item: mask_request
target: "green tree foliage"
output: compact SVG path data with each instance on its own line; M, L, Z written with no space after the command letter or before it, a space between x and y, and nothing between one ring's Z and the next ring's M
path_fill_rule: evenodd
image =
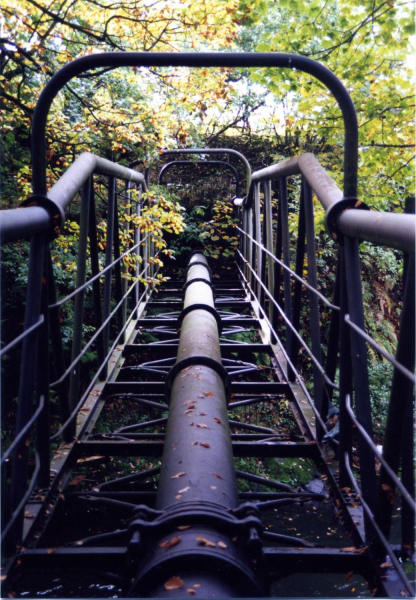
M365 202L383 210L399 207L407 196L413 193L414 127L414 93L410 63L412 52L410 40L414 31L413 2L392 0L376 2L368 0L358 3L353 0L314 0L306 2L299 0L257 0L248 2L241 0L240 9L245 11L244 24L240 39L243 46L249 50L298 53L322 62L342 80L351 95L357 109L360 137L359 194ZM283 105L283 112L275 118L277 127L281 132L290 129L293 149L299 153L299 147L320 154L320 160L340 170L343 138L343 126L338 105L323 86L309 76L286 70L263 69L250 74L253 80L266 86Z

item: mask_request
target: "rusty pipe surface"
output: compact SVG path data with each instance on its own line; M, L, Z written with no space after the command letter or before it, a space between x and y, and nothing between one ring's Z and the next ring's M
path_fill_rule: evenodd
M139 560L139 567L129 597L172 597L169 586L178 585L178 594L183 595L187 589L193 589L192 596L210 598L261 596L263 592L257 573L259 561L258 543L254 556L252 548L260 526L254 506L239 507L230 430L227 413L226 374L221 359L217 319L214 315L214 300L208 263L203 253L196 253L191 258L188 268L177 360L170 373L170 407L155 511L149 522L138 518L131 525L132 540L140 531L142 556Z

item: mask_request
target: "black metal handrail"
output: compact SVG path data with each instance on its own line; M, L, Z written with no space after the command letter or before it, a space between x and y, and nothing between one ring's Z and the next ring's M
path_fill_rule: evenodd
M398 440L402 434L411 440L413 425L410 415L413 403L415 330L414 323L414 277L415 219L411 214L396 214L371 211L354 198L346 199L335 183L312 154L303 154L253 173L247 199L235 202L240 216L239 270L259 308L259 314L269 325L272 342L278 343L287 362L288 380L297 380L308 398L317 419L317 440L329 441L336 448L340 460L339 481L341 486L352 486L362 494L366 542L374 549L391 555L392 549L388 541L392 508L391 495L396 487L401 494L403 507L411 521L415 511L414 492L409 466L404 459L401 466L402 480L398 476L402 450ZM365 332L358 246L359 240L404 251L408 261L402 314L396 359ZM394 373L383 453L379 452L373 440L372 417L367 369L366 342L394 366ZM326 214L326 227L331 238L340 242L333 302L326 300L318 289L312 193L317 196ZM288 195L287 178L302 175L295 271L291 266L291 252L289 240ZM339 390L339 440L326 432L325 420L335 388ZM311 347L299 335L302 286L307 289L309 297ZM314 399L306 390L298 370L300 345L313 364ZM323 367L318 299L331 311L326 363ZM355 427L358 446L360 484L356 480L349 463L352 451ZM404 528L402 542L403 548L408 547L413 535ZM277 191L278 207L274 214L272 203L272 181ZM285 323L285 345L278 333L280 319ZM398 573L407 589L413 589L401 568ZM303 280L305 250L307 255L308 281ZM375 458L381 462L381 475L376 474ZM339 373L339 386L333 386L337 369ZM352 410L350 398L355 400L356 415ZM277 232L272 231L277 216ZM283 273L283 293L280 287ZM264 194L259 194L262 185Z
M215 160L193 162L188 160L176 160L163 165L160 171L158 181L160 186L166 183L162 180L166 177L167 172L172 169L179 166L184 166L196 168L207 168L220 167L220 169L227 169L232 172L234 176L235 186L235 196L238 196L239 192L239 178L238 173L236 169L231 163L224 161L213 161Z
M48 486L50 481L50 443L63 435L66 441L71 441L75 433L77 413L98 380L106 378L107 364L117 344L124 340L125 333L142 301L149 295L150 287L139 282L146 278L152 281L156 274L155 267L150 258L156 252L151 235L142 236L139 227L135 227L134 244L121 254L120 249L117 201L119 197L129 200L131 214L141 217L141 192L147 189L143 174L85 152L66 171L45 197L32 196L24 208L2 211L0 218L1 241L8 242L32 236L29 259L27 298L24 331L1 350L1 357L9 353L19 344L23 344L16 421L16 436L3 456L1 467L8 469L9 462L13 459L10 488L3 477L3 498L7 499L3 506L3 538L5 554L12 551L21 538L23 523L23 509L35 486ZM76 275L76 289L57 302L49 241L61 232L64 224L65 211L79 191L81 196L79 240ZM93 174L108 177L107 228L105 267L100 270ZM59 310L71 299L75 299L71 356L67 368L62 339ZM95 331L88 341L82 345L82 336L85 292L91 287L94 304ZM84 391L80 388L80 361L94 343L97 360L96 372ZM49 417L49 388L55 388L58 395L62 424L55 434L51 435ZM122 275L122 259L133 254L136 260L133 282L128 289ZM28 485L27 477L31 447L35 449L36 467ZM51 344L56 381L49 383L49 338ZM118 333L109 350L110 326L116 317L118 324ZM86 281L89 242L92 277ZM30 442L33 426L37 430L36 443ZM132 185L137 188L138 202L133 201ZM132 304L129 317L126 311L129 300ZM123 191L117 188L117 180L122 181ZM115 289L115 307L110 307Z

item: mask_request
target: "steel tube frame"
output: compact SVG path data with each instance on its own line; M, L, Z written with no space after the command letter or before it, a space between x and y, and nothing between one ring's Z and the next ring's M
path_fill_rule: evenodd
M219 342L218 319L215 315L214 301L208 264L203 253L195 253L191 257L187 273L187 283L181 321L181 331L177 359L168 376L167 387L171 388L169 414L156 502L156 517L151 522L135 519L130 526L131 551L140 535L140 557L135 565L134 581L128 593L128 597L136 597L139 590L141 596L164 597L163 584L173 576L179 576L188 588L195 577L204 579L204 593L210 597L225 597L259 595L261 588L244 543L235 543L231 540L233 528L241 526L241 522L230 520L230 512L238 507L238 496L229 423L227 413L226 372L222 365ZM192 528L177 532L176 524L185 525L192 524ZM233 571L234 577L224 575ZM248 536L254 535L249 527Z
M233 155L243 162L246 172L246 187L247 185L246 194L247 194L249 190L251 181L251 168L249 163L245 156L241 153L233 149L221 148L194 148L192 149L180 149L166 150L160 155L163 156L174 154L224 154L224 153ZM229 162L224 164L230 164Z
M145 180L143 175L126 167L107 160L87 152L81 154L46 194L46 188L41 192L34 192L41 196L45 196L57 206L63 214L78 191L93 173L114 177L146 186ZM11 209L0 212L0 233L1 243L13 241L48 231L51 224L51 214L49 210L37 204L36 198L23 210ZM39 149L35 148L33 152L37 153Z
M235 186L236 188L235 195L238 196L239 188L239 178L238 173L236 169L233 165L228 162L224 161L215 161L211 160L207 161L200 161L196 162L185 160L177 160L166 164L162 167L159 173L158 181L159 185L166 185L166 183L162 180L167 171L178 165L184 165L198 167L208 167L221 166L228 169L234 174L235 178Z

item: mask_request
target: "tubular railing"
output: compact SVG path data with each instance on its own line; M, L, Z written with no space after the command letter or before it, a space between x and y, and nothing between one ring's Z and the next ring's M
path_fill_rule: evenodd
M21 345L20 379L16 417L16 436L2 456L2 541L5 554L13 551L22 538L24 507L34 489L50 486L50 443L61 438L66 442L72 441L75 434L77 413L98 380L106 380L108 360L116 346L124 341L125 333L141 302L149 292L150 284L139 283L146 278L150 280L155 276L155 266L149 259L154 255L155 247L150 235L142 236L139 227L135 227L133 243L121 254L120 234L126 233L119 221L119 200L130 206L130 215L140 216L142 201L141 193L148 188L142 174L85 152L73 163L45 197L33 195L23 208L1 211L0 231L3 243L31 237L26 298L26 309L23 332L1 349L1 356L10 355ZM63 230L66 209L80 191L81 196L79 236L75 290L58 301L49 242ZM98 190L93 175L106 176L108 192L105 208L107 225L105 245L104 268L100 269L100 251L97 233L97 216L95 202ZM61 311L72 300L73 306L71 356L66 356L62 338ZM94 312L94 332L83 342L84 306L87 292L91 287ZM51 435L49 390L55 390L59 402L60 418L59 430ZM95 373L89 381L81 380L81 361L92 349L95 353ZM128 282L123 261L128 255L135 256L133 283ZM35 467L28 482L33 453L35 457ZM115 336L111 330L114 320L118 324ZM88 261L91 275L87 281ZM49 374L51 361L54 375Z
M317 440L331 443L339 457L339 484L360 494L363 507L366 543L379 555L388 554L407 590L412 588L389 541L395 492L401 497L402 549L411 553L414 543L414 485L412 461L413 399L415 348L415 293L414 274L415 220L411 214L396 214L371 211L355 198L345 198L334 182L312 154L305 154L253 173L249 193L245 201L239 201L240 225L239 269L249 291L258 304L260 316L267 321L271 331L272 342L278 343L287 362L287 376L290 381L298 381L308 398L316 417ZM365 332L359 253L359 240L403 251L405 260L403 302L396 357L392 356ZM368 372L367 374L367 343L394 366L383 450L381 454L373 440L373 423ZM325 212L326 229L333 240L339 241L338 260L332 300L326 299L320 291L317 273L313 194L317 197ZM294 257L290 241L288 194L288 178L301 175L296 251ZM313 391L309 392L299 372L300 362L306 355L312 363ZM323 355L320 302L330 316L326 356ZM339 437L328 431L325 423L327 415L337 411L332 401L338 402ZM309 321L301 324L303 287L308 291ZM359 467L354 471L351 466L356 459L355 444L358 448ZM309 328L310 345L299 332ZM272 185L276 198L272 200ZM307 280L302 278L307 268Z
M228 162L224 161L213 161L215 160L193 162L186 160L176 160L166 164L160 169L158 181L159 185L166 185L165 179L168 171L175 169L178 167L184 167L196 169L213 169L230 170L234 176L235 194L236 198L239 194L239 177L236 168Z

